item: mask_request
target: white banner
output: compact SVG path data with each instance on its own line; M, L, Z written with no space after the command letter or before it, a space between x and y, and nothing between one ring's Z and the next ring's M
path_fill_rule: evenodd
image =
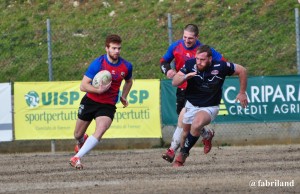
M12 104L11 87L11 83L0 83L0 107L0 142L7 141L12 141L13 139L12 111Z

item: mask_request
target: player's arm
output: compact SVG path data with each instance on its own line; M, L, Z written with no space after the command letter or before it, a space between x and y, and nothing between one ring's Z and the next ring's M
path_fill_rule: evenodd
M168 78L172 78L174 76L176 72L171 66L171 62L172 62L174 58L173 51L175 46L174 42L172 45L170 45L167 51L164 56L160 59L160 64L161 72L167 76Z
M162 58L161 57L160 62L161 72L166 75L168 70L172 69L171 68L170 62L164 60L166 59Z
M176 73L177 72L173 69L171 67L170 63L166 61L162 58L160 61L161 69L162 73L164 73L169 79L173 78Z
M184 72L178 71L173 78L172 83L173 86L178 86L182 84L187 80L193 77L198 73L195 72L191 72L186 74L182 73Z
M237 75L239 78L240 86L240 90L236 98L236 102L237 101L239 100L242 107L245 108L248 104L247 96L246 92L247 86L247 72L246 68L238 64L235 64L235 73L234 71L233 75Z
M122 96L120 98L121 103L123 104L123 108L127 107L128 105L128 101L126 99L130 91L133 84L133 81L131 77L129 80L125 80L125 83L122 90Z
M92 93L96 93L100 94L103 93L108 90L108 89L111 85L111 81L110 84L104 85L105 84L100 84L99 88L95 88L95 87L91 85L92 79L88 77L85 75L84 75L80 85L80 90L84 92Z

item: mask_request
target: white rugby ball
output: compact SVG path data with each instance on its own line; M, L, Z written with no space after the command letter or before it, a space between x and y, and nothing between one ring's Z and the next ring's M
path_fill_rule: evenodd
M99 87L101 83L101 80L103 84L106 85L110 83L112 79L112 76L110 72L106 70L102 70L96 74L93 79L92 84L95 87Z

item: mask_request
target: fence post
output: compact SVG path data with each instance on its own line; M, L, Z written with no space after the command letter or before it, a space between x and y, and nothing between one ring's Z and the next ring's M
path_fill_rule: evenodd
M48 69L49 77L49 81L53 81L52 65L52 55L51 40L51 34L50 19L47 19L47 35L48 51Z
M173 40L172 35L172 16L169 12L168 15L168 33L169 41L169 45L171 45L173 41L172 38Z
M172 35L173 37L172 28L172 16L169 12L168 15L168 30L169 44L170 45L172 44L173 40ZM175 69L175 65L173 60L170 65L171 65L171 68Z
M299 13L298 8L295 8L295 20L296 36L296 41L297 57L297 64L298 74L300 74L300 44L299 29Z
M49 77L49 81L53 81L52 64L52 56L51 39L51 34L50 19L47 19L47 35L48 51L48 69ZM51 140L51 152L54 153L55 153L55 140Z

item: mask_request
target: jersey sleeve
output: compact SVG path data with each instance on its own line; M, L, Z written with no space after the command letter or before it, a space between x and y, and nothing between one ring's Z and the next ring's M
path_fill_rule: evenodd
M100 71L101 67L100 59L98 58L93 61L92 62L85 73L85 76L90 77L88 78L93 79L96 74Z
M212 47L211 46L212 55L212 59L217 61L221 61L223 57L222 54L217 51Z
M168 47L168 49L164 55L160 60L161 63L165 61L166 62L170 63L174 58L174 56L173 52L176 46L178 45L179 41L177 41L173 43Z
M235 71L235 66L237 66L233 63L229 62L223 62L222 60L222 62L224 65L226 71L226 75L231 76Z
M123 79L128 80L132 78L132 73L133 67L131 63L127 63L126 65L128 69L128 73L126 77Z
M194 59L189 59L191 60L187 60L183 66L179 71L180 71L185 74L187 74L193 71L192 68L193 68L195 63L196 63L196 60Z

